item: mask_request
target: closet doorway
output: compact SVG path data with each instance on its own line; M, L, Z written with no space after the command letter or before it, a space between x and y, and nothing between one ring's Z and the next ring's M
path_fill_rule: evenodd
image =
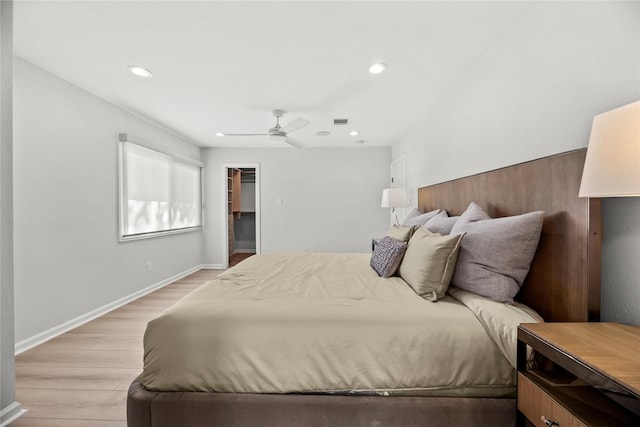
M227 233L227 263L230 268L250 256L260 252L260 201L259 164L249 163L236 163L232 164L224 164L226 188L225 222Z

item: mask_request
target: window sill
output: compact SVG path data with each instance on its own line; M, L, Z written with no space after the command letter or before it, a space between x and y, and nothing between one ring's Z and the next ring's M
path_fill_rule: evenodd
M202 226L198 226L196 227L191 227L180 229L163 231L155 232L144 233L133 235L119 236L119 242L125 242L146 239L165 236L200 231L202 231Z

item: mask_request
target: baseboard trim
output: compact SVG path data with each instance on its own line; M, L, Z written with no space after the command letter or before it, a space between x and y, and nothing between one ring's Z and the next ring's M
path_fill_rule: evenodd
M201 269L224 269L227 267L225 267L221 264L203 264L202 266L201 264Z
M234 250L234 254L243 253L251 254L255 254L256 253L256 249L255 248L253 249L238 249Z
M5 408L0 411L0 427L10 426L8 425L19 418L27 412L27 410L22 408L21 404L18 402L14 402Z
M34 347L52 339L60 335L86 323L139 298L167 285L204 268L222 268L220 267L210 267L203 265L199 265L194 267L151 285L82 315L16 343L15 348L15 354L16 356Z

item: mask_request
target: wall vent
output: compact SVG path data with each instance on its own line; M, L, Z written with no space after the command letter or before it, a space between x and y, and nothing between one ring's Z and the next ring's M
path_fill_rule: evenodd
M347 118L342 118L338 119L333 119L334 126L335 125L346 125L349 123L349 119Z

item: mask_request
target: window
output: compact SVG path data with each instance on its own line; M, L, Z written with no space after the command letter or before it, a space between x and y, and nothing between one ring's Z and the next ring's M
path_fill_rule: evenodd
M120 240L130 240L189 231L200 230L202 222L202 164L194 160L165 154L128 141L122 133L119 149L120 185Z

